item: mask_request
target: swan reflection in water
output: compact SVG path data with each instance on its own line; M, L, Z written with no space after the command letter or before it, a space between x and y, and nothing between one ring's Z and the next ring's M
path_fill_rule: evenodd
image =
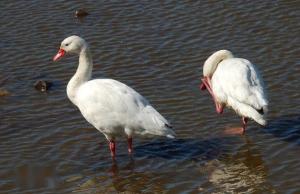
M137 193L143 192L160 193L178 193L186 191L198 193L199 191L204 192L212 192L216 193L233 192L245 193L254 192L265 192L274 193L275 191L266 179L268 172L261 155L251 142L247 137L243 138L239 148L234 151L229 151L221 147L224 142L224 138L218 139L204 140L200 141L188 139L189 140L174 140L169 144L159 141L154 141L137 147L135 159L124 156L126 161L119 161L112 164L109 169L99 169L101 175L97 175L84 181L73 193L83 193L87 192L106 193L122 192ZM156 150L160 146L162 150ZM170 154L172 152L177 154Z
M221 160L215 160L208 162L204 168L207 173L208 177L206 184L212 184L213 191L217 193L258 193L263 192L272 193L276 193L276 192L272 185L267 182L268 170L264 163L261 155L257 149L255 149L253 143L245 136L245 144L239 148L235 154L227 156ZM198 189L202 190L202 186ZM205 187L205 183L203 186Z

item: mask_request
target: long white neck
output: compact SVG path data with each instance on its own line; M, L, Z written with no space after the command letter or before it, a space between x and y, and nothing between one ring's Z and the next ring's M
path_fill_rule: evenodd
M233 58L233 56L231 52L227 50L221 50L219 51L218 51L213 54L205 61L203 69L203 75L211 78L216 69L218 65L221 61L229 58Z
M67 86L67 94L69 99L76 105L76 94L77 90L80 86L86 82L91 79L93 64L91 54L88 47L87 46L83 48L82 48L80 53L79 56L79 64L76 72L69 82Z

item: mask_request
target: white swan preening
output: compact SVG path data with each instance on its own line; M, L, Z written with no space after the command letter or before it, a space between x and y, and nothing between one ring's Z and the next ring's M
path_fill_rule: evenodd
M267 100L262 79L254 65L245 59L239 58L235 58L229 50L221 50L212 54L204 63L202 83L200 87L203 90L207 89L212 96L216 107L216 111L220 114L222 113L225 106L231 107L238 114L242 116L243 126L240 130L242 134L245 132L246 124L249 117L261 125L266 125L266 121L265 116L267 112L268 100Z
M170 138L174 138L175 134L171 128L172 128L166 119L151 106L147 100L134 90L128 86L118 81L111 79L97 79L91 80L92 70L93 64L91 54L88 45L85 40L78 36L71 36L62 41L60 48L58 52L53 59L55 61L61 58L67 53L79 55L79 64L76 72L67 85L67 93L68 97L79 109L86 120L101 132L103 133L109 142L109 145L112 157L115 158L115 138L124 135L128 137L128 152L132 153L132 137L137 134L142 135L154 135L165 136Z

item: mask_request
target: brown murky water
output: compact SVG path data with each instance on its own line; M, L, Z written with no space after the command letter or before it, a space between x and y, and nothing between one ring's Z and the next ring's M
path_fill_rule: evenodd
M300 24L299 1L139 1L99 1L93 0L86 2L76 1L27 1L3 0L0 7L0 45L1 49L0 66L0 88L8 90L10 95L0 97L0 193L300 193L300 98L299 89L300 63L299 40ZM178 139L172 140L157 138L136 138L134 143L135 153L132 158L127 155L125 141L119 140L117 146L117 162L112 164L107 144L103 135L89 125L66 97L65 86L77 67L77 57L70 57L57 63L51 61L61 41L66 37L73 34L81 35L90 43L95 64L94 77L107 77L119 80L133 87L148 99L176 128ZM225 48L231 50L236 56L247 58L258 66L266 82L270 103L269 125L263 128L251 121L246 136L225 137L221 135L225 128L240 125L240 118L228 110L221 116L217 115L208 93L199 91L198 86L203 63L212 52ZM54 82L52 89L46 93L41 93L35 90L33 85L38 78ZM77 8L85 8L90 14L81 21L74 18L74 13Z

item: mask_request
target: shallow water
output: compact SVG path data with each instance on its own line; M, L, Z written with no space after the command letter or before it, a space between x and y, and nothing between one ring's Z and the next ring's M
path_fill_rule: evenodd
M0 87L10 92L10 96L0 97L0 193L181 193L300 193L300 144L299 43L299 1L293 1L225 1L92 1L76 3L72 1L11 1L2 1L0 8L0 45L1 49L0 66ZM107 77L119 80L131 86L147 98L175 127L178 137L175 141L159 138L134 138L134 157L127 156L125 140L119 140L117 146L117 162L112 163L104 136L88 124L66 97L65 86L77 67L77 57L68 57L57 63L52 63L52 58L64 38L73 34L81 35L90 43L94 61L94 77ZM231 50L236 56L246 58L256 64L266 82L270 104L269 125L263 128L253 122L249 122L249 127L245 136L223 136L222 133L226 128L240 125L240 118L228 109L222 116L216 114L213 103L207 92L199 91L198 87L204 61L212 52L225 48ZM35 90L33 85L38 78L54 82L54 86L46 94ZM74 19L74 13L77 8L85 8L91 14L82 20Z

